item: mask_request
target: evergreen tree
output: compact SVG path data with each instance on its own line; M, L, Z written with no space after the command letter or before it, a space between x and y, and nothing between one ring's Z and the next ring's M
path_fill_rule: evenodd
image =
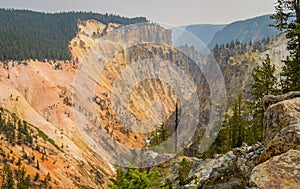
M125 189L129 188L134 189L147 189L161 186L161 184L159 181L159 176L158 172L151 172L147 173L145 172L141 172L138 170L139 169L128 167L125 173L121 168L117 168L116 173L117 171L117 177L116 179L112 178L110 179L112 183L108 185L109 188L116 189Z
M36 174L34 178L34 180L35 182L39 180L40 176L40 175L37 171Z
M49 171L47 175L44 179L44 188L51 188L50 184L48 183L51 181L51 177Z
M10 189L14 188L14 183L13 174L11 170L9 165L5 163L3 168L2 179L2 183L1 188L4 189Z
M271 64L269 55L267 55L266 59L262 62L262 66L254 69L252 75L253 78L252 89L253 102L251 107L253 112L252 111L253 118L251 126L252 131L256 141L261 141L263 136L263 118L264 114L262 104L262 100L265 95L267 95L276 94L278 90L276 88L277 78L276 80L275 73L275 66Z
M30 185L30 177L28 174L26 177L26 172L25 168L19 168L19 169L15 171L16 178L17 182L17 188L20 189L28 189Z
M214 154L223 154L229 151L233 148L242 146L243 142L249 144L253 144L257 142L259 137L257 134L258 132L254 131L249 120L249 116L252 109L252 105L250 108L248 102L244 99L242 95L238 95L238 98L234 100L229 108L229 113L225 116L225 120L223 121L219 132L217 137L214 142L206 152L200 155L201 157L212 158Z
M189 181L188 176L191 169L191 165L189 163L186 159L183 159L180 163L180 167L178 169L178 177L179 183L181 186L187 184Z
M245 137L245 128L248 124L247 119L246 121L244 113L245 111L245 104L244 106L242 95L239 95L237 99L233 102L233 109L232 116L229 118L228 123L230 127L230 135L231 141L230 139L231 147L233 148L241 146L244 141Z
M277 0L277 3L275 7L276 13L270 17L275 19L274 27L278 28L280 30L285 31L288 39L288 49L290 53L286 60L282 61L285 63L281 76L282 76L282 86L283 92L287 92L296 90L300 90L300 76L299 72L300 68L300 0Z
M277 91L275 86L277 82L275 75L275 65L273 65L271 64L269 55L267 55L266 59L262 62L262 66L260 67L254 68L252 75L253 77L254 82L252 84L252 96L255 98L253 99L259 103L261 103L262 97L266 95L273 94Z
M37 160L36 168L39 170L40 169L39 165L39 161Z

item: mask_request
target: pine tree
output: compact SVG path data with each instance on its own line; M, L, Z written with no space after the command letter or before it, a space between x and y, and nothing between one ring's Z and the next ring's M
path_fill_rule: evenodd
M39 162L37 159L36 169L37 167L38 171L40 169Z
M19 168L19 169L15 171L16 178L17 182L17 188L20 189L28 189L30 185L30 177L28 174L25 178L26 172L25 168Z
M245 135L245 128L248 124L246 118L245 120L244 113L245 109L243 100L242 95L239 95L237 99L233 102L233 109L232 116L229 118L228 123L230 127L230 129L231 147L233 148L241 146L244 141Z
M289 50L290 54L287 59L283 61L285 65L281 74L282 78L282 86L283 92L287 92L291 91L300 90L300 76L299 72L300 68L300 0L277 0L276 7L275 5L276 13L270 17L275 19L275 23L272 25L282 31L285 31L288 39L288 45L287 49Z
M138 189L142 188L144 189L148 189L161 186L161 184L159 181L159 176L158 172L151 172L147 173L145 172L141 172L137 169L136 168L128 167L125 173L121 168L117 168L116 173L117 171L117 177L116 179L112 178L109 180L113 183L108 185L109 188L116 189L127 189L125 188Z
M49 183L51 181L51 177L49 171L47 175L44 179L44 188L50 188L51 187Z
M268 54L266 58L262 63L262 66L254 69L252 75L254 81L252 84L252 97L253 95L255 101L261 102L263 96L276 93L276 86L275 86L277 82L275 75L275 65L271 65L270 58Z
M276 87L277 80L275 76L275 66L271 64L269 55L267 55L266 59L262 62L262 66L259 67L254 69L252 75L254 82L253 80L252 87L252 91L251 93L253 97L252 107L253 111L253 118L251 127L253 134L256 138L254 140L262 141L263 129L263 116L264 114L262 104L262 100L265 95L277 94L278 90Z
M178 177L179 183L180 185L184 185L188 183L189 181L188 176L191 169L191 165L189 163L186 159L183 159L180 163L180 167L178 169Z
M39 180L40 176L40 175L37 171L36 174L34 178L34 180L35 182Z
M14 183L13 174L11 170L9 165L5 163L4 165L2 177L2 183L1 188L3 189L5 189L10 188L8 189L14 188Z

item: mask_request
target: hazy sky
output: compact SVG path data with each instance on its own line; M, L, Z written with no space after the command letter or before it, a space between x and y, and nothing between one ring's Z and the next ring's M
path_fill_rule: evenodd
M51 12L55 12L75 10L91 11L101 13L112 13L124 16L134 17L135 16L144 16L151 20L156 22L174 25L183 25L204 23L221 24L266 14L274 13L274 3L277 0L0 0L0 8L9 8L26 9Z

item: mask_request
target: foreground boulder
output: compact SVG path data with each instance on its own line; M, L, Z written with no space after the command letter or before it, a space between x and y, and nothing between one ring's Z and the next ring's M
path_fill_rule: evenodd
M289 189L295 189L300 187L300 150L290 150L282 155L276 156L265 162L255 167L252 172L250 179L250 184L253 186L258 187L262 189L268 189L273 188L284 189L282 188Z
M300 123L300 93L298 92L291 92L284 95L276 96L265 96L264 99L264 108L265 112L264 119L264 144L267 145L282 129L291 125L297 124Z
M299 188L300 184L300 110L300 92L292 92L287 94L278 96L266 96L264 99L265 114L264 119L265 134L264 139L265 150L259 158L258 162L256 162L257 166L253 169L250 177L249 186L256 187L263 189L276 188Z
M278 155L282 154L292 149L296 150L300 150L300 124L294 124L296 125L291 125L284 128L279 132L276 135L270 142L266 144L266 148L259 160L259 162L263 162L266 161L272 157Z

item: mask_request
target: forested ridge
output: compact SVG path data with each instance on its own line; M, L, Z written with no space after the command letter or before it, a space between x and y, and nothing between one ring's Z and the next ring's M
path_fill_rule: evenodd
M78 20L94 19L102 23L106 24L111 22L125 25L148 21L145 17L128 18L110 14L101 14L89 12L73 12L51 13L44 13L25 10L4 9L0 9L0 61L9 60L16 60L37 59L41 60L46 59L53 59L68 60L70 57L68 46L69 41L77 34L77 24Z

